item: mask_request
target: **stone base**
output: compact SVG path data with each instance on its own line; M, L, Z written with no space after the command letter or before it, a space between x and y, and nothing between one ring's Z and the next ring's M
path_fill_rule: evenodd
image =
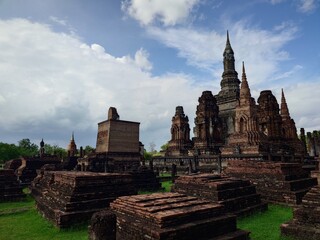
M249 232L236 229L236 219L235 215L224 214L223 206L219 204L213 204L208 201L200 200L196 198L177 193L157 193L155 194L120 197L110 204L111 209L117 214L117 239L122 239L131 240L135 239L166 240L172 239L179 240L193 240L195 239L202 240L217 239L215 240L230 239L248 239Z
M0 201L15 201L23 199L26 195L23 193L22 188L17 180L17 178L13 170L9 169L11 170L0 170Z
M302 204L296 207L293 212L293 220L287 223L281 225L281 233L284 235L292 236L298 239L315 240L320 239L320 208L319 210L320 202L320 186L315 186L303 197Z
M33 182L31 188L32 194L35 198L37 208L47 219L51 221L57 226L63 228L68 227L74 224L83 222L91 218L92 214L100 210L108 207L113 200L120 196L136 194L136 191L132 181L132 177L127 174L103 173L79 172L72 172L58 171L60 172L45 171L43 175L39 175Z
M247 215L257 211L267 210L267 204L262 202L261 203L260 195L256 193L256 187L247 180L243 180L226 177L221 177L220 175L204 174L197 174L193 175L182 176L175 180L175 183L172 187L172 191L182 193L188 195L197 197L221 204L225 207L225 211L229 213L233 213L237 215Z
M228 165L224 172L228 176L251 181L256 187L258 192L263 200L274 203L290 205L300 204L304 195L314 186L317 184L317 179L309 177L307 172L303 171L301 164L264 161L248 160L228 160Z
M161 189L161 184L159 180L154 172L146 167L141 167L137 170L139 171L128 172L132 177L133 178L133 182L137 190L144 191L156 191Z
M289 222L287 223L283 224L280 226L281 232L281 234L285 236L290 236L295 238L293 239L310 240L319 240L320 238L320 229L315 227L305 226L298 225L293 223L294 222Z

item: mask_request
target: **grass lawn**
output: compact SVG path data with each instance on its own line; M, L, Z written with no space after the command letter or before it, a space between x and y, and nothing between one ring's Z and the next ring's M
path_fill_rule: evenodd
M290 240L293 238L283 237L280 236L280 225L285 222L289 221L292 217L292 209L284 206L276 205L269 204L268 211L260 213L255 214L247 217L243 217L238 219L237 224L238 228L245 230L247 230L251 232L250 236L252 240Z
M66 230L59 230L46 220L35 210L33 198L28 193L28 197L22 202L0 203L0 239L9 240L15 240L19 239L28 240L80 240L88 239L88 234L87 225L83 225ZM292 240L289 238L280 238L280 224L292 219L292 208L275 205L269 205L269 210L265 212L256 214L238 219L237 223L238 228L250 231L251 240ZM163 191L170 191L172 185L171 181L162 182ZM27 207L25 211L17 213L8 213L8 210L14 210Z

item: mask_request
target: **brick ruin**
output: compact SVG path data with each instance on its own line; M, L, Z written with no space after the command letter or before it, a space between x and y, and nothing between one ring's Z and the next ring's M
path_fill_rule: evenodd
M309 177L308 173L302 169L301 164L295 163L291 163L275 162L243 159L241 160L229 160L225 173L230 176L242 179L249 179L256 187L263 200L274 203L291 205L300 204L304 195L314 186L317 185L317 179Z
M211 91L204 91L201 96L198 100L199 103L197 107L195 122L193 144L193 148L196 155L207 154L216 154L219 152L219 148L222 144L222 126L221 121L219 117L219 109L217 105L216 100L212 95Z
M120 196L128 195L132 195L137 193L136 189L133 184L132 176L128 174L112 173L71 172L69 171L44 171L38 175L32 183L31 190L36 202L36 206L43 216L52 222L59 228L64 228L69 227L74 224L84 222L91 218L92 214L100 210L108 207L111 202Z
M24 199L26 195L22 192L22 187L19 182L18 183L17 177L14 173L14 171L10 169L5 169L7 170L0 170L0 202L5 201L12 201Z
M13 170L16 176L21 184L26 185L30 185L33 180L37 175L37 170L38 170L43 166L47 164L61 164L61 158L55 155L46 154L44 148L45 142L44 144L43 138L40 144L40 148L39 153L37 156L29 157L23 157L23 156L17 159L13 159L5 163L4 169L9 169Z
M281 235L291 236L300 239L316 240L320 239L320 233L319 229L320 225L320 211L319 207L320 203L320 186L316 185L303 197L302 204L294 208L293 215L293 220L290 221L281 225ZM319 170L312 172L312 177L317 178L320 183L320 174Z
M258 158L263 160L267 160L289 162L302 162L306 153L306 146L298 137L294 120L291 118L283 89L281 97L281 107L278 103L276 98L270 90L262 90L256 104L256 102L251 94L245 70L244 63L242 70L242 81L240 82L238 78L238 74L235 69L235 63L234 52L231 46L229 38L229 34L227 34L227 40L223 55L223 62L224 70L222 74L221 89L217 95L213 96L211 91L204 91L199 99L199 103L197 107L196 114L194 132L194 137L189 145L188 133L174 135L174 142L188 142L188 144L176 144L174 152L170 147L164 157L172 157L194 155L218 155L221 153L223 159L234 158L238 158L240 154L250 158ZM317 136L312 141L310 133L307 137L308 146L316 151L313 142L317 142ZM173 120L171 129L176 129L176 125ZM180 105L178 109L183 109Z
M236 215L224 214L223 206L219 204L214 204L204 200L200 200L195 197L187 196L183 194L175 193L156 193L148 195L140 195L120 197L110 204L111 208L115 213L117 218L117 239L124 239L128 240L139 239L148 239L152 240L161 239L189 240L193 239L206 240L213 239L220 240L225 239L244 240L248 239L249 232L237 229L236 222Z
M188 117L184 113L183 107L182 106L178 106L177 105L175 114L172 118L171 136L171 140L168 143L168 147L166 153L169 156L173 156L188 155L188 150L192 148L192 143L190 139L190 132L189 121Z
M238 216L250 214L254 212L267 210L267 203L262 202L260 195L256 193L256 187L247 180L243 180L226 177L221 177L220 175L204 174L197 174L193 175L187 175L178 177L172 187L171 191L197 197L201 199L205 199L215 203L218 203L224 206L226 212L235 214Z
M114 171L118 172L139 169L141 158L142 158L139 137L139 124L141 123L121 120L115 107L110 107L108 111L108 120L98 123L98 129L96 145L96 150L94 154L88 156L88 158L78 159L79 165L82 171L91 170L89 171L103 172Z
M133 179L133 183L136 188L145 191L152 191L160 189L161 185L154 172L150 169L144 166L143 157L144 148L142 144L139 140L139 127L140 123L120 120L120 117L115 107L110 107L108 111L108 120L98 123L98 130L96 147L96 151L84 157L78 158L78 167L81 171L102 172L110 172L127 173L131 175Z

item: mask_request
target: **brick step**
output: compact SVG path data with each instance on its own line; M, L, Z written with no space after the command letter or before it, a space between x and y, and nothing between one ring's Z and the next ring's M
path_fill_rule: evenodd
M225 234L222 236L218 236L218 237L203 239L206 240L248 240L250 232L248 231L240 230L238 229L237 231Z

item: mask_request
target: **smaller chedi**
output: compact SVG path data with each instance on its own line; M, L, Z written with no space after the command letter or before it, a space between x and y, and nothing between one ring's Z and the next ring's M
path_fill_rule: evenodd
M190 132L189 121L188 116L184 114L184 111L182 106L178 106L177 105L175 114L172 118L171 136L171 140L168 143L168 147L166 153L169 156L175 156L186 155L188 154L188 150L192 148L192 143L190 139Z

